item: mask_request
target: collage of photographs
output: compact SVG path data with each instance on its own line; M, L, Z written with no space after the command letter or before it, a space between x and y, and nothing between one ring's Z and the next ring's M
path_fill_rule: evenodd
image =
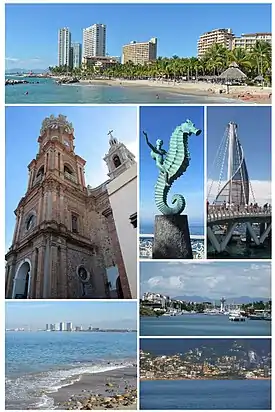
M272 404L272 82L272 4L267 2L98 3L65 1L5 0L5 83L3 108L5 123L5 297L5 410L271 410Z

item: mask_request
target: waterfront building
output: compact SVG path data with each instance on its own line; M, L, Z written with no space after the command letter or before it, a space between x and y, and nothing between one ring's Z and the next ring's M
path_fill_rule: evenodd
M68 322L66 326L66 330L68 331L72 331L73 329L73 327L72 322Z
M91 57L83 57L82 62L82 68L85 70L87 70L87 68L93 66L96 68L101 69L105 69L114 66L118 63L118 61L116 57L101 56L95 56Z
M65 323L64 322L60 322L59 327L59 331L65 331Z
M50 327L50 331L55 331L55 324L51 324Z
M123 46L122 57L122 63L124 64L130 61L135 64L139 64L143 65L149 62L156 60L157 56L157 38L153 38L146 42L139 42L133 41L129 44Z
M110 298L110 284L112 284L112 297L127 298L136 298L136 215L137 211L136 194L136 177L134 173L136 166L134 155L121 143L110 134L109 149L104 158L109 170L109 179L95 188L85 185L85 160L75 153L73 125L62 115L52 116L43 120L38 139L38 153L28 166L29 172L28 186L15 211L16 222L12 244L6 255L6 299L75 298ZM110 272L112 277L108 278Z
M72 63L71 58L71 34L68 28L61 28L63 29L59 29L58 36L58 66L66 66L71 67Z
M49 328L49 324L46 324L46 326L45 330L47 331L51 328Z
M224 29L214 29L214 30L203 33L200 37L197 44L197 50L198 58L200 58L204 56L208 49L210 49L213 45L214 44L221 44L229 50L232 50L232 45L234 37L234 34L233 34L231 29L226 29L222 28Z
M95 24L87 28L83 29L83 60L85 56L86 57L101 56L105 56L106 52L106 25L102 24Z
M263 41L267 42L271 44L272 42L272 34L267 32L262 33L243 34L239 37L235 37L233 41L233 48L241 48L245 49L250 50L255 46L257 41Z
M72 43L71 47L72 53L72 67L75 68L79 68L81 67L82 55L82 47L80 43Z

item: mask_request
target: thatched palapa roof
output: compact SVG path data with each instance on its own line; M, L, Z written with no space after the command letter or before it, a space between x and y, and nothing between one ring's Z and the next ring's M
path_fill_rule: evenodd
M230 64L229 68L224 71L219 77L219 78L227 80L243 80L248 77L246 75L246 74L241 71L238 66L237 63L234 62Z

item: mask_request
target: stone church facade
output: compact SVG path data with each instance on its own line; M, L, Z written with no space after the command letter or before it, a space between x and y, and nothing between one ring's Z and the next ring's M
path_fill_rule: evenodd
M121 298L132 298L131 293L106 187L108 181L93 189L85 185L85 160L74 152L74 130L72 124L68 122L65 116L60 115L57 117L51 116L43 121L38 140L39 146L38 153L28 166L29 172L28 187L25 195L20 201L15 211L16 222L12 244L6 256L6 298L15 299L62 298L66 299ZM110 180L135 164L134 155L121 143L110 134L110 148L104 159L108 165ZM117 275L115 281L108 278L109 268ZM135 229L136 224L129 218L129 224Z

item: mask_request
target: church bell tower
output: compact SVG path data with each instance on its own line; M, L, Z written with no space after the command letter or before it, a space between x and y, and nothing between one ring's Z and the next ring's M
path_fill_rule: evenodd
M89 208L93 208L93 199L88 201L87 189L85 183L85 160L75 153L74 140L74 130L72 125L63 114L56 117L52 115L43 121L38 139L39 147L37 155L28 166L29 174L27 190L24 197L20 201L15 211L16 222L12 244L6 256L6 298L104 298L108 297L107 281L102 252L95 238L91 239L91 227L95 227L98 223L90 219L88 214Z

